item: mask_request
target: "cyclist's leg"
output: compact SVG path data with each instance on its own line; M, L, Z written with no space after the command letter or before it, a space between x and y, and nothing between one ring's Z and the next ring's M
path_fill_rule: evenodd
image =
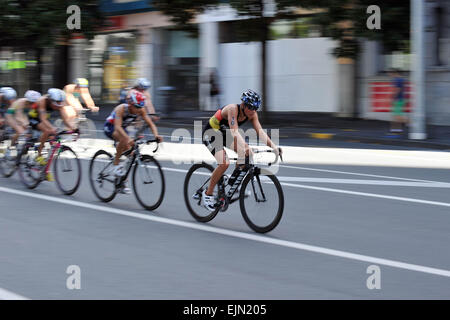
M117 142L115 159L114 160L114 164L115 166L119 165L121 155L126 151L132 147L128 144L129 137L125 134L126 135L121 134L118 130L115 130L112 135L113 139Z
M76 108L69 105L63 107L63 112L66 114L68 122L73 126L75 126L78 113Z
M43 123L41 122L35 126L36 129L42 132L39 140L40 144L38 148L38 153L37 157L40 157L45 144L47 141L52 132L51 128L50 128L46 125Z
M202 133L202 137L203 143L208 149L211 153L216 159L218 166L214 170L212 174L208 188L205 195L211 196L216 185L229 166L229 160L223 146L227 145L225 133L217 130L213 130L210 126L206 125Z
M224 173L225 173L229 166L229 160L226 153L224 149L220 149L222 150L216 152L214 155L218 163L218 165L214 170L212 174L208 188L206 192L207 195L213 195L214 188Z
M17 141L19 136L25 132L25 130L22 124L15 120L14 116L11 114L6 114L5 119L6 117L6 123L15 131L15 135L12 137L11 142L11 146L17 145L16 144Z

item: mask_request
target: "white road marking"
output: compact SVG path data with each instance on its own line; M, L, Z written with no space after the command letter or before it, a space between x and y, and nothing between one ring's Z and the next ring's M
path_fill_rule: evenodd
M342 174L353 175L364 176L369 177L380 178L384 178L400 180L408 181L427 182L439 183L438 181L434 181L417 179L404 178L398 177L379 175L368 174L351 172L343 171L332 170L322 169L303 167L284 165L280 165L280 167L290 168L295 169L311 171L325 172Z
M388 266L395 268L424 273L446 277L450 277L450 270L441 269L380 258L331 249L289 241L271 238L264 236L223 229L198 223L187 222L142 214L126 210L86 203L39 194L8 188L0 187L0 192L4 192L63 204L85 208L93 210L146 220L156 222L192 229L204 231L258 242L312 252L336 257Z
M299 188L310 189L319 191L323 191L339 193L355 195L362 196L380 198L417 203L424 204L439 206L450 207L450 203L441 202L425 200L411 198L392 196L379 194L367 193L353 191L337 189L311 186L295 184L281 182L281 185L286 186Z
M25 297L12 292L5 289L0 288L0 300L28 300L30 299Z
M309 177L305 178L299 177L277 176L280 182L303 182L318 183L341 184L369 185L391 186L408 187L415 187L438 188L450 188L450 183L443 183L435 182L437 183L423 182L413 182L399 181L377 180L348 179L317 178L311 178Z

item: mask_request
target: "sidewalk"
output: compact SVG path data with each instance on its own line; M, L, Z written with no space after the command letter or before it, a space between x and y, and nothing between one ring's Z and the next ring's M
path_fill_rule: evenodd
M280 112L276 113L269 113L266 121L262 121L263 129L280 129L280 138L304 138L323 139L344 141L381 144L395 146L401 146L421 148L426 148L438 150L450 150L450 126L428 126L427 131L428 139L424 140L409 140L407 131L402 134L393 134L389 132L389 123L385 121L347 118L337 118L330 114L318 113ZM193 128L194 121L201 121L205 123L213 113L212 111L177 111L168 116L162 115L157 124L166 127L180 128L181 127L189 129ZM111 107L105 106L100 114L92 118L95 120L104 121L111 110Z

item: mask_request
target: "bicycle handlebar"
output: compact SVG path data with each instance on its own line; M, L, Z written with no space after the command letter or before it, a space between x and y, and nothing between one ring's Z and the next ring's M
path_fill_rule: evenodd
M282 157L279 153L275 153L276 152L272 149L259 150L254 148L251 148L253 153L255 154L258 153L273 153L275 154L275 160L266 164L269 166L270 166L276 163L277 163L279 158L283 161ZM230 158L230 160L238 160L238 158ZM282 148L278 148L279 150Z
M252 148L253 153L266 153L264 152L270 153L274 153L275 155L275 160L272 162L270 162L266 165L270 166L278 162L278 158L280 158L282 162L283 161L282 156L279 152L277 153L272 149L261 150L257 150ZM279 150L282 148L278 148Z
M156 148L152 151L155 152L158 150L160 141L159 139L152 139L142 140L143 138L143 136L141 136L134 139L136 145L145 144L149 144L154 142L158 143L156 144ZM141 140L143 141L138 141Z

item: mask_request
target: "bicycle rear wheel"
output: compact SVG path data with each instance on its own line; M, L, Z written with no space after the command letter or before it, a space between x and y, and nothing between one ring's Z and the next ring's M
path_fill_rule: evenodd
M112 166L113 162L113 156L109 153L103 150L99 150L93 157L90 163L89 173L90 181L91 186L95 194L101 201L105 202L109 202L114 199L117 192L116 187L116 178L111 171Z
M21 152L17 161L18 165L18 171L20 178L22 182L28 189L32 189L36 188L38 184L42 181L41 176L43 167L36 163L35 160L37 156L37 151L32 150L28 147L24 147Z
M160 205L162 203L165 191L165 179L160 165L156 159L148 155L142 155L135 165L133 173L133 185L134 193L139 203L147 210L156 210Z
M213 220L221 208L219 206L215 211L211 212L202 205L202 191L208 188L211 175L214 170L212 166L205 163L200 164L194 164L187 173L184 184L184 196L186 205L191 215L199 222L207 222ZM217 185L214 190L217 191Z
M280 221L284 210L284 195L280 184L275 175L257 175L249 174L243 181L240 192L240 206L241 212L245 221L250 228L256 232L261 233L265 233L274 229Z
M76 154L70 147L66 146L62 146L55 159L54 168L55 179L58 187L65 195L70 195L76 192L80 184L81 178L81 166L80 161Z

